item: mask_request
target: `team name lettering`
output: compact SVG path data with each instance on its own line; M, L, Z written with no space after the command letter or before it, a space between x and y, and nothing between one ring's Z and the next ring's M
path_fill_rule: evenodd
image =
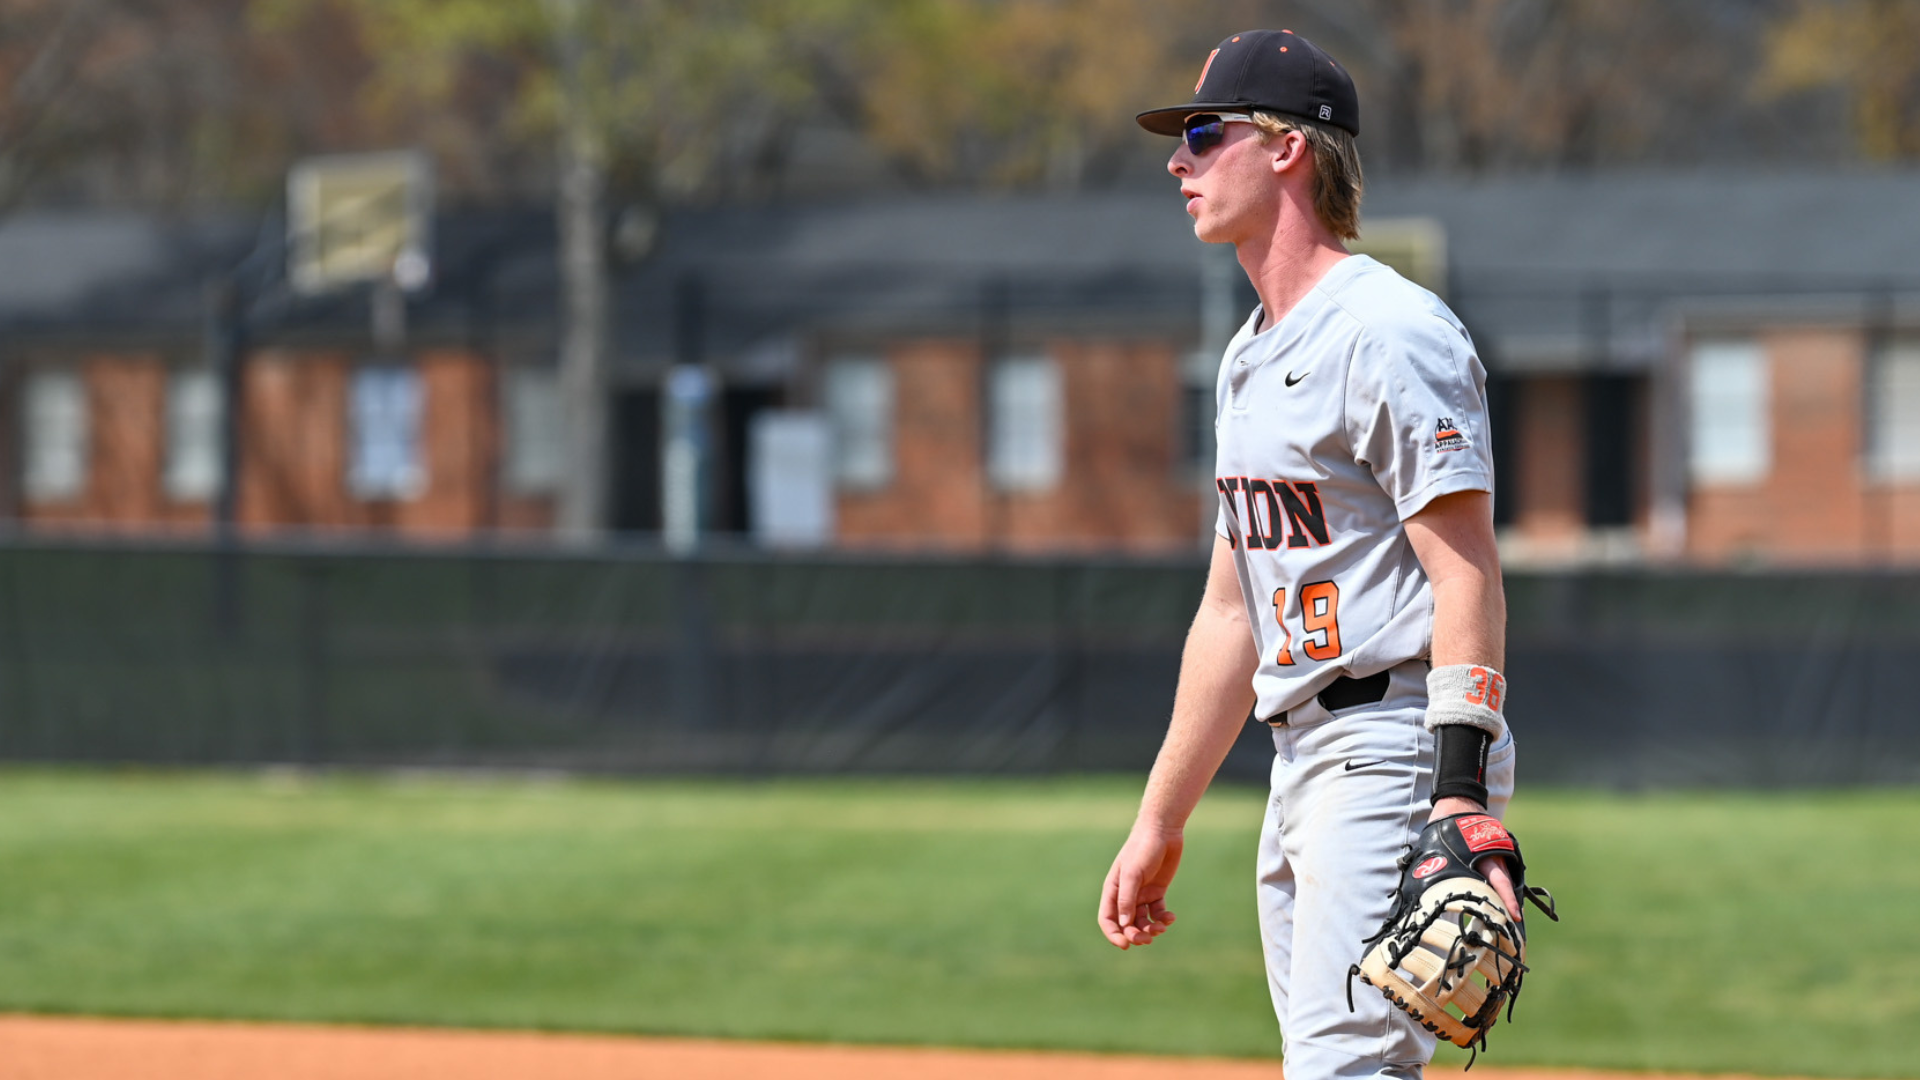
M1228 533L1229 545L1237 548L1243 538L1248 550L1273 550L1284 546L1291 549L1330 543L1326 514L1315 483L1305 481L1289 482L1277 479L1239 477L1216 477L1216 484L1235 528Z

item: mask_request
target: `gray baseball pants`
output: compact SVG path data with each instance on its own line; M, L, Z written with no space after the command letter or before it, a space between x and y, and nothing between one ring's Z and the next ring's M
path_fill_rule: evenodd
M1416 1080L1435 1050L1435 1038L1386 1001L1377 990L1354 979L1350 1013L1346 993L1348 971L1364 954L1362 940L1376 932L1388 914L1400 874L1396 861L1426 823L1430 808L1433 737L1424 727L1426 663L1415 660L1395 667L1385 699L1329 713L1316 699L1289 712L1286 724L1273 727L1276 754L1271 773L1272 792L1258 852L1258 909L1271 996L1283 1037L1286 1080L1353 1080L1380 1076ZM1510 731L1490 749L1486 779L1493 816L1502 817L1514 786L1514 747Z

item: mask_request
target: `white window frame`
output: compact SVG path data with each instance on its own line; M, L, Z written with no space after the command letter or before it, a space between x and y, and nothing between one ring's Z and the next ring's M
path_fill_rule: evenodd
M427 484L425 457L425 384L419 369L411 364L369 363L353 368L347 395L348 425L348 488L354 496L365 501L410 500L424 494Z
M91 466L91 421L88 388L83 373L72 367L39 367L28 370L21 389L22 493L28 503L56 503L77 501L85 495Z
M163 466L163 487L168 498L177 502L211 501L220 491L225 469L223 440L226 403L219 373L207 367L181 367L168 370L165 393L165 460Z
M565 478L566 464L563 407L558 370L549 366L513 365L503 372L500 403L503 441L502 482L514 494L540 495L558 492Z
M1042 354L1008 356L992 363L988 383L988 477L995 488L1004 492L1035 493L1054 490L1065 472L1065 376L1055 358Z
M1867 401L1867 462L1869 475L1880 481L1897 482L1920 480L1920 338L1903 338L1892 341L1870 362Z
M755 414L750 422L748 443L750 512L755 539L764 546L781 549L821 548L829 543L834 535L833 444L831 424L822 412L768 408Z
M896 383L893 368L884 357L871 354L850 354L831 357L823 368L821 398L833 434L833 473L836 485L846 491L876 491L890 486L895 474L894 434L896 403Z
M1756 485L1765 481L1772 465L1772 367L1765 348L1751 339L1712 338L1695 341L1688 355L1689 444L1689 478L1695 486L1715 487Z

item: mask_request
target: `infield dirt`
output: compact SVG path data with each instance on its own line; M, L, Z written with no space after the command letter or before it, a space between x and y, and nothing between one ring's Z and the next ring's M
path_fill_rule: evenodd
M534 1033L16 1017L0 1017L0 1080L448 1080L529 1080L546 1077L579 1080L976 1080L1279 1080L1278 1063L1207 1059L764 1043ZM1472 1072L1476 1080L1661 1080L1656 1074L1612 1074L1590 1071L1501 1068L1482 1064ZM1429 1076L1459 1080L1459 1071L1434 1069Z

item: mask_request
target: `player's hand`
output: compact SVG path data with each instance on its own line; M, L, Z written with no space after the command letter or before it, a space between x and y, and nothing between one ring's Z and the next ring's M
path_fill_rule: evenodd
M1108 940L1120 949L1149 944L1171 925L1176 916L1166 908L1165 897L1178 866L1184 843L1182 830L1165 830L1137 822L1104 881L1097 923Z
M1524 921L1524 911L1514 891L1512 877L1504 856L1489 856L1475 864L1496 892L1507 912L1517 921ZM1485 806L1473 800L1460 797L1450 797L1437 800L1428 821L1463 813L1488 813Z

